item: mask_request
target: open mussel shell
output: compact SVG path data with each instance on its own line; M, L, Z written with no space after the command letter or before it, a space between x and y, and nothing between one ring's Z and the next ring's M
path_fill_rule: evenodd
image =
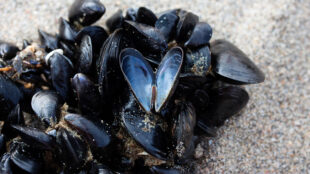
M59 48L59 41L57 37L44 31L39 29L39 31L38 29L39 37L41 44L45 49L48 53L49 52L58 48Z
M145 24L150 26L154 26L156 21L157 21L157 18L155 14L149 9L145 7L140 7L137 12L136 21L137 22Z
M160 32L159 30L153 27L144 24L138 23L131 21L125 21L124 24L124 30L128 37L133 40L136 46L136 48L139 48L139 50L146 54L163 54L166 50L168 46L166 41L164 37Z
M154 104L155 111L158 112L162 109L173 94L178 82L179 76L181 69L183 61L183 52L182 48L178 47L173 47L168 51L163 59L160 64L156 73L156 84L155 82L156 88L156 96Z
M85 35L82 39L80 44L80 48L79 52L80 54L77 60L76 65L77 72L81 73L88 74L92 71L93 55L93 51L91 39L92 38L87 35Z
M151 67L146 61L143 56L140 52L134 49L130 48L126 48L121 52L120 57L120 63L121 69L130 87L140 104L146 112L150 113L152 108L151 103L152 105L152 99L153 93L156 94L156 90L154 84L153 84L155 77Z
M263 73L244 53L233 44L225 40L216 40L211 43L212 62L213 72L220 77L224 81L229 83L240 84L251 84L260 83L264 81L265 77Z
M212 29L210 25L208 23L204 22L200 22L196 24L194 29L190 37L186 42L184 45L187 47L193 48L194 47L199 47L208 44L212 36Z
M76 36L78 32L74 27L74 26L67 21L63 18L61 17L59 20L59 38L62 40L72 43L76 42L75 41Z
M70 22L75 24L79 24L83 26L91 25L92 24L101 18L102 16L105 12L105 8L103 4L98 0L75 0L71 7L70 6L68 17Z
M185 58L184 63L184 72L187 73L192 73L196 75L204 76L205 75L210 71L211 67L211 53L209 47L206 45L198 48L187 49Z
M96 118L101 112L100 113L101 109L100 97L98 89L95 85L86 75L79 73L73 77L72 82L72 86L77 97L79 108L82 114L87 116L91 118Z
M14 58L16 55L18 51L20 51L18 47L10 43L3 41L0 40L0 58L5 59L3 60L8 60Z
M212 90L208 93L210 98L210 101L204 113L200 113L197 117L197 122L201 122L200 123L196 125L204 124L210 127L219 126L223 125L225 120L230 117L236 114L243 108L244 108L247 103L249 99L249 96L247 92L243 89L239 87L235 86L227 86L229 87L217 88Z
M190 12L179 12L179 15L180 19L177 25L176 32L176 41L181 44L182 44L187 41L190 37L191 36L196 24L198 23L199 17L194 14Z
M31 105L33 110L38 117L44 122L48 125L52 125L57 123L60 113L60 108L63 104L63 100L61 98L56 92L52 91L38 91L32 98Z
M155 28L157 28L162 34L165 38L166 42L169 42L174 37L177 24L179 20L179 18L175 13L169 12L164 14L159 17L155 24Z
M118 10L117 12L112 15L108 20L107 18L106 24L107 28L108 28L110 33L114 32L116 29L121 28L122 28L124 20L125 20L123 15L123 11L122 10Z
M103 149L104 147L108 146L111 140L110 136L109 136L104 127L101 123L101 125L97 125L95 124L91 121L87 119L80 115L76 114L69 114L65 116L64 119L72 128L77 130L83 137L85 137L88 143L97 148Z
M130 48L125 49L121 52L120 57L120 65L123 73L130 87L140 104L146 112L150 113L153 109L158 113L172 95L176 86L178 79L183 60L183 50L179 47L175 47L170 50L167 53L160 64L155 76L151 67L140 52L134 49Z
M96 54L99 54L101 48L104 42L108 37L108 35L104 28L103 28L99 26L89 26L85 27L81 30L78 33L76 37L76 41L79 45L84 36L87 35L91 37L92 44L93 48L93 52Z
M143 147L146 152L155 157L162 160L167 160L168 156L168 143L167 134L164 129L165 125L164 121L160 117L159 115L152 114L148 114L142 110L140 108L138 104L133 96L131 96L128 102L121 113L122 122L128 133L132 136L135 141Z
M0 120L6 121L8 115L16 106L22 99L23 98L23 94L13 81L10 78L3 74L0 74L0 116Z

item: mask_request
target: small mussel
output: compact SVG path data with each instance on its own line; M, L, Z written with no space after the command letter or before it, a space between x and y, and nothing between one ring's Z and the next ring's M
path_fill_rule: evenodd
M62 106L63 102L62 98L54 91L40 91L36 93L32 98L31 104L32 108L38 117L44 122L49 125L51 125L56 124L59 118L60 114L60 107Z
M41 40L41 44L44 48L45 46L45 50L48 51L48 52L56 49L59 48L59 41L57 37L42 30L38 30L39 36L40 42Z
M98 0L75 0L75 1L71 6L69 11L69 15L68 17L70 22L75 24L79 24L83 26L91 25L99 19L101 18L101 17L105 12L105 8L103 4Z
M6 42L0 40L0 58L4 59L5 60L11 59L15 57L18 51L20 51L18 47L10 43Z
M61 54L63 52L60 50L56 50L52 52L51 52L47 55L46 55L45 59L51 70L51 78L52 84L53 86L62 98L63 100L67 101L71 91L70 79L73 75L73 67L74 69L72 62L65 56Z
M99 116L101 113L100 97L98 89L95 85L86 75L79 73L73 77L72 82L72 86L77 97L79 108L82 114L95 118Z
M136 20L137 22L152 26L154 26L156 21L157 21L157 17L156 16L151 10L144 7L140 7L137 12Z
M101 48L104 42L108 37L108 35L104 28L103 28L99 26L89 26L85 27L79 31L76 37L76 43L79 44L81 43L82 38L86 35L88 35L91 39L93 49L93 53L95 54L99 54Z
M154 27L139 23L130 21L125 21L124 24L124 30L127 36L134 41L135 45L142 51L147 54L148 53L159 54L163 54L166 50L168 46L166 41L164 37L160 32L158 29L154 28Z
M263 73L244 53L233 44L225 40L216 40L211 43L212 62L213 66L213 72L225 81L232 83L241 84L251 84L260 83L264 81L265 77Z
M201 136L213 137L217 136L217 129L224 124L226 120L239 113L248 103L249 95L245 89L239 85L261 83L265 78L263 72L236 46L225 40L211 40L213 30L207 22L199 20L198 16L192 12L180 9L167 10L156 14L148 7L128 8L123 15L124 9L117 10L112 16L106 18L106 26L92 25L102 17L106 9L99 0L74 0L69 10L68 19L60 18L58 32L54 34L39 30L40 44L30 41L24 40L22 50L8 42L0 41L0 166L0 173L12 174L35 173L53 173L66 174L70 173L109 174L115 173L176 174L195 173L196 159L200 158L195 151L202 140Z
M155 28L159 29L159 30L163 35L165 38L167 42L171 40L174 36L176 28L179 18L175 13L169 12L170 13L166 13L159 17L155 24Z
M111 33L117 29L120 28L122 28L124 20L125 20L123 14L122 10L118 10L115 14L110 17L106 22L106 24L110 32Z
M177 25L176 32L176 41L181 44L182 44L188 40L191 36L196 25L199 19L199 17L194 14L190 12L186 12L182 13L179 13L180 20L179 21Z
M185 46L188 47L199 47L208 44L212 36L212 30L211 26L207 23L203 22L198 22L200 23L196 24L192 34L191 35L189 39L189 40L186 41Z
M70 42L74 42L75 40L76 34L77 36L77 31L74 27L74 26L64 19L62 18L60 18L59 21L60 25L59 26L59 35L60 39Z
M96 124L80 115L74 114L69 114L65 116L64 119L67 123L75 129L86 138L89 143L96 148L98 148L102 149L109 145L109 144L111 141L110 135L107 133L103 125L98 123L96 126Z
M6 120L8 115L16 106L22 99L23 98L23 94L22 93L15 83L8 77L6 75L0 74L0 116L0 120Z
M187 73L194 73L192 74L203 76L209 73L211 69L211 53L209 47L206 45L198 48L195 48L187 49L185 58L184 63L184 72Z

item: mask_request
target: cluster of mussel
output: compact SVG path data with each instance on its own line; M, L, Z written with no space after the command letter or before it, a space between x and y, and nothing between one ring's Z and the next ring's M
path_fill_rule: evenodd
M264 75L246 55L230 42L223 40L216 40L210 43L212 29L208 23L199 22L198 16L190 12L179 9L165 11L157 15L147 8L127 9L125 17L120 9L106 21L108 32L100 26L90 26L105 13L105 7L98 0L76 0L72 5L69 12L69 20L60 19L59 34L53 35L39 30L40 45L24 40L22 50L8 42L0 41L0 118L2 122L0 145L1 160L0 165L1 173L154 173L165 174L188 173L184 167L192 160L198 135L215 136L217 127L221 126L227 118L237 113L245 106L249 99L247 92L240 85L264 82Z

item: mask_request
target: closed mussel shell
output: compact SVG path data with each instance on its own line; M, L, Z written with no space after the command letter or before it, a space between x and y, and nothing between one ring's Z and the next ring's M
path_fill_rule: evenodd
M84 36L87 35L91 37L92 44L93 48L93 53L98 54L99 54L101 48L104 42L108 37L108 35L104 28L103 28L99 26L89 26L85 27L79 31L76 37L76 43L80 44L81 41Z
M121 114L123 124L125 128L135 141L143 147L146 152L155 157L162 160L166 160L168 156L168 145L167 134L164 129L165 125L164 121L157 115L153 114L147 114L142 110L140 109L133 96L132 95L129 101L125 106Z
M139 9L129 8L128 8L126 12L125 19L126 20L132 21L136 21L137 14L137 10Z
M75 41L75 37L76 37L78 31L74 28L75 27L63 18L61 17L59 20L59 37L61 40L65 40L65 41L73 43Z
M168 47L164 37L160 32L159 30L153 27L146 25L130 21L125 21L124 24L124 29L126 34L135 42L136 46L139 50L147 55L152 53L155 54L163 54L167 48Z
M172 129L171 134L172 132L172 138L174 142L173 144L175 147L175 155L177 159L180 159L187 158L191 155L190 152L193 152L191 148L193 141L194 132L194 128L196 124L196 115L194 106L189 102L179 102L178 104L177 102L175 114L173 118Z
M91 39L88 35L85 35L82 39L80 45L79 56L76 61L76 66L77 72L81 73L88 74L92 71L93 55L93 51Z
M15 108L11 111L4 123L1 130L1 133L5 134L8 139L9 139L13 138L17 136L16 133L11 131L11 126L12 124L17 125L25 125L25 123L24 116L19 104L17 104Z
M203 76L210 72L211 66L211 53L209 47L206 45L198 48L187 49L186 54L186 56L184 60L184 72L187 73L192 73L196 75Z
M73 129L75 129L82 135L87 139L87 142L97 148L103 149L104 147L108 146L111 140L110 136L109 136L104 127L102 124L98 125L95 124L91 121L87 119L80 115L76 114L69 114L65 116L64 119Z
M59 48L59 42L57 37L44 31L39 29L38 31L39 35L39 37L41 44L45 49L48 53L49 52L58 48Z
M83 26L91 25L92 24L101 18L102 16L105 12L105 8L103 4L98 0L75 0L71 7L70 6L68 17L70 22L75 24L79 24Z
M38 91L32 98L31 105L33 110L38 117L48 125L52 125L57 123L58 121L59 116L60 112L60 108L63 104L63 101L59 95L54 91Z
M197 122L199 122L198 127L201 123L201 125L205 125L211 127L219 126L223 125L225 120L230 117L236 114L243 108L244 108L247 103L249 99L249 96L247 92L243 89L239 87L235 86L227 86L229 87L218 88L214 89L209 92L208 92L210 99L210 101L204 113L200 113L197 117Z
M59 93L63 100L67 101L72 89L71 88L70 78L73 76L73 65L71 61L65 56L57 52L53 52L49 58L48 59L48 63L50 66L51 72L51 76L52 84L55 89Z
M122 10L118 10L117 12L112 15L109 19L108 18L106 22L107 28L108 28L110 33L111 33L115 32L113 31L119 28L122 28L124 20L125 20L123 14Z
M212 36L212 30L211 26L208 23L204 22L200 22L196 24L192 34L191 34L190 38L186 42L184 45L187 47L194 48L203 46L208 44Z
M162 34L165 38L166 42L169 42L174 37L177 24L179 20L179 18L175 13L171 12L163 14L159 17L155 24L155 28L157 28Z
M87 158L87 146L85 142L71 132L63 128L59 128L57 132L56 139L57 142L60 147L60 154L62 154L60 159L59 160L61 161L65 168L72 172L73 171L77 171L84 166L85 163Z
M71 61L74 61L73 57L74 59L76 54L75 52L76 50L76 45L73 43L68 42L63 40L60 40L59 43L59 49L60 47L63 51L63 53L66 57L70 58Z
M18 103L22 100L23 96L22 92L20 90L16 85L10 78L3 74L0 74L0 116L0 120L6 120L8 115L11 111L11 110L15 108Z
M24 39L23 38L23 42L22 49L24 49L29 46L31 45L32 41L31 41Z
M42 131L35 128L29 127L25 127L16 125L12 125L13 130L19 135L21 136L24 141L33 146L38 147L42 149L46 149L50 150L54 148L55 142L53 138L47 134Z
M20 51L18 47L10 43L3 41L0 40L0 58L5 59L3 60L8 60L14 58L16 55L18 51Z
M38 149L34 150L34 148L27 144L23 142L13 142L10 146L10 150L11 156L10 154L11 163L10 163L13 173L27 173L38 174L42 173L43 165L42 153Z
M72 82L72 86L77 97L78 101L79 108L82 114L85 115L90 118L94 118L98 117L99 114L101 114L101 108L100 97L98 89L95 85L86 75L79 73L73 77Z
M105 107L110 110L114 107L120 107L115 102L118 98L121 90L123 90L124 79L121 74L119 63L119 56L120 52L124 47L124 40L126 40L124 37L124 33L122 29L117 29L109 37L105 42L101 49L100 56L96 64L97 65L98 77L99 90L102 101L101 102L105 103Z
M152 166L150 169L152 173L153 174L182 174L182 171L178 169L173 168L164 166Z
M137 12L136 20L137 22L145 24L150 26L154 26L156 21L157 21L157 18L155 14L149 9L145 7L140 7Z
M212 67L213 72L217 75L224 81L229 83L240 84L251 84L260 83L264 81L265 77L263 73L244 53L233 44L225 40L216 40L211 43L212 63Z
M180 12L179 15L180 19L177 25L176 34L176 41L180 44L182 44L187 41L190 37L191 36L196 24L198 23L199 17L194 14L190 12Z

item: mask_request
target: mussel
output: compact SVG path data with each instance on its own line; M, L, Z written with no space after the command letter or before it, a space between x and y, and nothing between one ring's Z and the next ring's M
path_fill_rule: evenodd
M8 77L6 75L0 74L0 116L0 120L6 120L8 115L16 106L22 100L23 96L22 92L20 90L14 82Z
M70 22L75 24L79 24L83 26L91 25L99 19L101 18L101 17L105 12L105 8L103 4L98 0L75 0L71 7L70 6L68 17Z
M36 93L32 98L31 104L32 108L38 117L44 122L48 125L52 125L57 123L60 115L60 107L62 106L63 102L62 98L54 91L40 91Z
M231 83L240 84L251 84L260 83L264 81L265 77L263 73L244 53L233 44L225 40L216 40L211 43L212 62L213 68L213 72L217 75L223 80Z
M124 49L120 55L120 64L122 71L134 94L137 99L145 111L149 113L152 111L159 112L171 96L176 86L178 79L183 60L183 50L179 47L175 47L170 50L166 54L158 68L158 69L155 75L151 67L140 52L134 49L130 48Z
M3 60L8 60L14 58L16 55L18 51L20 51L18 47L10 43L6 42L0 40L0 58L5 59Z

